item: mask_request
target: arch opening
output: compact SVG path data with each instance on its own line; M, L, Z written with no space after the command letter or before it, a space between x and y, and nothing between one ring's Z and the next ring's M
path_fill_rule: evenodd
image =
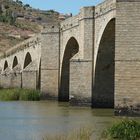
M13 62L12 68L13 68L18 65L18 61L16 56L15 55Z
M22 68L26 68L32 61L32 59L30 54L29 51L26 55L24 63L24 67Z
M105 29L102 35L99 46L96 62L95 68L94 83L93 88L92 105L93 107L102 108L113 108L114 106L114 83L115 65L115 27L115 19L113 18L114 19L110 20Z
M4 64L4 71L7 67L8 69L8 64L7 59Z
M79 45L77 41L74 37L71 37L67 43L64 54L62 63L61 76L60 86L59 93L59 101L69 101L69 86L70 80L69 82L70 78L70 60L74 55L78 53L79 49Z

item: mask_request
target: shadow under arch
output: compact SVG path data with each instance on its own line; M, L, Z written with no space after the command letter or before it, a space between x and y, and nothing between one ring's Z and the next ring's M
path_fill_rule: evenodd
M15 55L13 62L12 68L13 68L18 65L18 60L16 56Z
M70 60L74 55L78 53L79 49L79 45L77 41L74 37L71 37L68 41L65 49L62 63L61 76L60 86L59 91L59 101L69 101L69 88L70 72Z
M4 64L4 71L7 67L8 69L8 64L7 59Z
M110 20L105 28L104 32L103 32L99 46L96 62L95 68L94 83L93 88L92 103L92 107L97 108L113 108L114 106L114 83L115 65L115 18L114 18Z
M27 67L32 61L32 59L30 53L28 52L25 57L24 63L24 67L23 68Z
M39 65L38 74L37 78L38 76L37 81L37 89L40 90L41 88L41 58L39 62Z

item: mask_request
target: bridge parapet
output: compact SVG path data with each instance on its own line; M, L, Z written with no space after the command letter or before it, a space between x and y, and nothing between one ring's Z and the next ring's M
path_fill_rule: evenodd
M16 45L2 54L0 55L0 59L7 57L11 55L24 49L32 46L38 46L36 45L41 43L40 36L40 34L37 35L24 41L23 42Z
M88 19L93 18L94 12L94 6L90 6L88 7L84 7L80 9L80 13L77 15L71 17L61 22L61 26L60 27L61 31L63 31L73 28L77 26L79 26L79 21L83 20L84 19Z
M61 31L63 31L74 27L79 25L79 13L78 15L71 17L61 22Z
M44 28L41 33L42 34L47 34L54 33L58 33L59 31L59 24L57 23L51 23L53 24L48 24L44 26Z
M96 18L107 13L112 10L116 9L116 0L108 0L104 1L104 2L100 4L95 7L95 18Z

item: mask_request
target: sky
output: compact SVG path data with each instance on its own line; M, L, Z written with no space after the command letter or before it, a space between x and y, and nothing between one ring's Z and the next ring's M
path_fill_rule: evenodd
M48 10L52 9L57 11L61 13L70 13L74 14L74 15L78 13L80 8L84 6L91 6L96 5L105 0L20 0L25 4L30 4L31 7L43 10Z

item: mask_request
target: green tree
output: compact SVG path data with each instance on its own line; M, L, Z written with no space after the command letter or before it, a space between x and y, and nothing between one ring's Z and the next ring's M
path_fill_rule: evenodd
M16 0L16 3L21 6L23 6L23 2L19 0Z

